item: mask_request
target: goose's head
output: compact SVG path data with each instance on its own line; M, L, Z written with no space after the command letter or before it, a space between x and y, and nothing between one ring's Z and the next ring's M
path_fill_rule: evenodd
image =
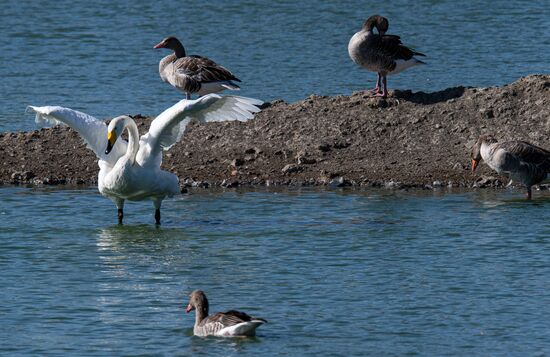
M107 147L104 154L108 155L111 152L118 138L122 133L124 129L126 124L126 120L131 119L127 116L120 116L111 120L108 126L108 130L107 139L108 140Z
M379 35L382 36L388 31L389 26L389 22L385 17L378 15L373 15L366 20L363 26L364 30L372 32L375 27L378 31Z
M205 293L201 290L194 290L189 296L189 302L186 311L188 313L196 309L201 310L202 310L208 314L208 300L206 297Z
M471 150L471 155L470 153L472 165L472 173L475 171L478 165L482 158L481 155L481 148L484 143L487 144L491 144L497 142L497 141L492 135L488 134L483 134L485 135L481 135L473 146Z
M172 36L169 36L164 39L156 45L155 44L154 49L165 48L175 50L183 45L181 43L176 37Z

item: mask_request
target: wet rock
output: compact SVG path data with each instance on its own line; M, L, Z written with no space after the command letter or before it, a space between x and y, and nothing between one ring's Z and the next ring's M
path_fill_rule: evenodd
M350 180L346 180L344 177L340 177L334 179L329 182L329 186L334 188L335 187L343 187L352 186L352 182Z
M239 186L239 182L236 180L230 180L224 179L221 184L222 187L228 188L232 188L237 187Z
M493 176L489 176L483 175L480 177L474 182L473 187L481 188L490 187L500 187L504 186L503 182L498 178Z
M27 182L36 176L30 171L18 171L11 174L11 182L16 183Z
M391 181L384 183L384 188L389 189L400 189L404 188L404 187L403 183L399 182L398 182L391 180Z

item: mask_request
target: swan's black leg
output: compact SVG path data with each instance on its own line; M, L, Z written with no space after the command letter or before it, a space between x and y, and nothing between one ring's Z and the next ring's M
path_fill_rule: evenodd
M123 210L124 209L120 208L118 210L118 224L121 225L122 225L123 217Z
M160 209L156 209L155 212L155 220L157 225L160 225Z

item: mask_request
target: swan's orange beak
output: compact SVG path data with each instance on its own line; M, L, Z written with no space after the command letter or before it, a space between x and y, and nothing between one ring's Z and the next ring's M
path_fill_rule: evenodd
M186 309L186 313L188 313L192 311L193 309L194 311L194 307L190 304L189 303Z
M479 161L478 160L472 159L472 172L473 174L476 169L479 163Z
M117 136L115 132L113 131L109 131L107 137L108 141L106 151L105 149L105 154L108 155L111 151L117 139Z
M165 45L164 41L159 42L161 43L156 44L153 48L155 49L164 48L165 46Z

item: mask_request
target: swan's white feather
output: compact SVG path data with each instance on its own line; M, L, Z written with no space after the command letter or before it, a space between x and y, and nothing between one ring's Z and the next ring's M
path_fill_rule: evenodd
M184 99L167 109L154 119L148 133L144 135L140 138L140 149L136 157L136 161L141 165L160 165L162 160L162 149L167 150L180 140L185 131L187 124L193 119L201 122L220 121L235 121L233 120L245 121L253 118L253 114L261 111L257 106L264 102L255 99L237 96L222 96L215 94L209 94L194 100L190 100Z
M123 156L127 148L127 143L122 140L118 140L113 148L112 152L108 155L104 154L107 144L107 125L103 122L88 114L67 108L58 106L44 106L40 107L34 106L28 106L27 111L31 110L36 113L35 121L40 124L46 124L57 125L62 123L77 131L89 148L95 153L99 160L104 161L112 166Z

